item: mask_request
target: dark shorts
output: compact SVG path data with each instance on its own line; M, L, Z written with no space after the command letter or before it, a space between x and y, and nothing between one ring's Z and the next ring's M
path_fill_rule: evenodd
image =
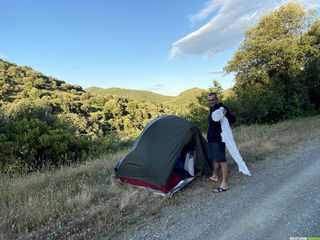
M225 147L225 143L221 142L222 143L216 143L208 142L208 157L212 162L212 160L216 162L226 162Z

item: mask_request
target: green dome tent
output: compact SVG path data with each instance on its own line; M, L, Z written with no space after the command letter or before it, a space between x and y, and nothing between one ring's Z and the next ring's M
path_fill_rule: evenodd
M200 174L210 175L212 172L211 166L208 161L207 154L207 143L198 128L190 122L180 117L168 115L159 117L148 123L144 130L135 142L130 152L126 157L119 161L115 168L115 175L121 182L128 183L136 186L148 188L156 193L164 195L168 195L172 194L180 189ZM190 172L190 162L191 162L194 173ZM189 173L186 167L186 161L188 161L189 169Z

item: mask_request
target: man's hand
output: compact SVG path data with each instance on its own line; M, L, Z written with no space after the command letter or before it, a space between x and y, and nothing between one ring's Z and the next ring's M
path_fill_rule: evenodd
M226 115L227 111L226 109L223 109L223 114Z

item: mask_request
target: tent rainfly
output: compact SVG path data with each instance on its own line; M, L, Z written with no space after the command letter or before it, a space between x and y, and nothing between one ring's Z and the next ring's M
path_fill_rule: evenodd
M198 176L202 174L207 175L211 175L212 169L207 157L207 143L198 128L190 122L183 118L170 115L165 115L157 118L149 122L141 134L137 139L128 155L118 162L115 168L115 176L122 182L141 187L147 188L155 193L166 196L171 195L179 190Z

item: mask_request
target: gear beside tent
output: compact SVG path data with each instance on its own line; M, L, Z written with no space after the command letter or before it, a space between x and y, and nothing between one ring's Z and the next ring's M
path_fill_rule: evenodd
M118 162L115 168L115 175L122 183L129 183L136 186L147 188L158 194L165 195L171 195L182 188L200 174L211 175L212 171L207 155L207 143L198 128L190 122L180 117L168 115L159 117L148 123L144 130L135 142L129 154L124 158Z

